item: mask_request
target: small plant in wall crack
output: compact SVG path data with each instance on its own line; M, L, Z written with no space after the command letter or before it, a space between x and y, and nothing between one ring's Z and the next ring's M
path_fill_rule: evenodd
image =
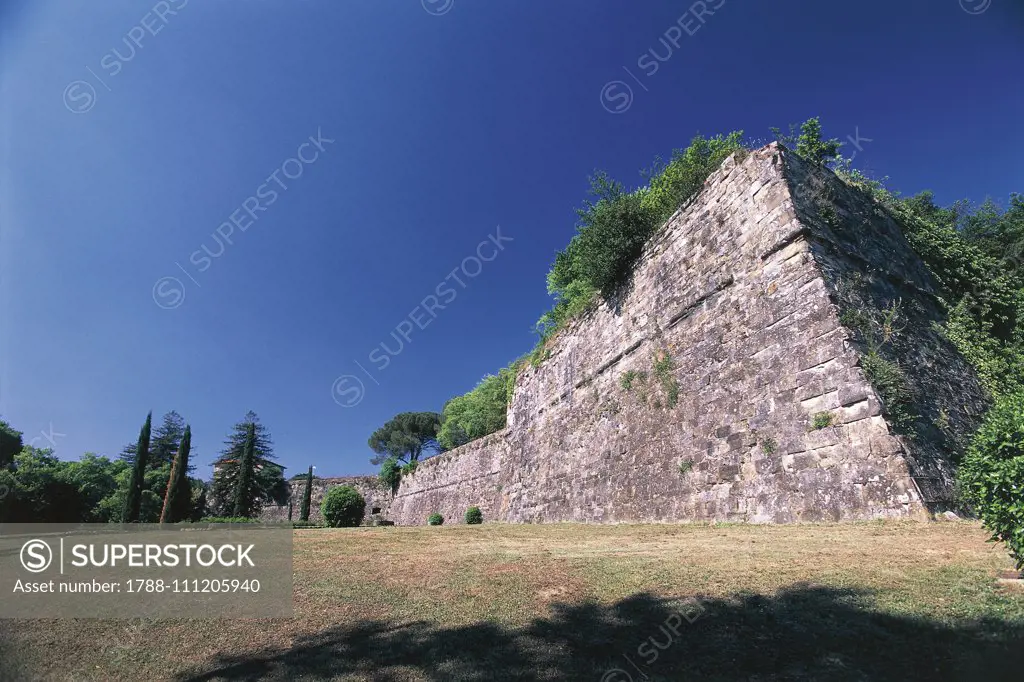
M772 455L777 451L778 447L777 441L769 436L761 441L760 446L763 453L767 455Z
M659 353L653 359L653 379L656 379L664 395L657 395L651 404L655 408L659 409L664 406L671 408L675 407L679 402L680 392L679 384L672 372L674 366L671 357L666 353ZM641 403L647 403L653 387L646 371L629 370L620 375L620 387L627 392L635 393Z
M655 358L653 367L654 373L666 395L666 403L669 408L675 407L678 403L679 397L679 387L678 382L672 373L673 367L673 362L671 356L667 353L662 353L660 357Z
M825 411L814 414L812 422L812 430L818 430L833 426L834 422L834 415L830 412Z
M620 385L622 389L628 392L633 390L634 387L646 379L646 374L647 373L633 370L628 370L621 375L620 380Z
M685 475L692 471L693 467L693 462L688 460L680 461L679 467L679 471L681 475Z

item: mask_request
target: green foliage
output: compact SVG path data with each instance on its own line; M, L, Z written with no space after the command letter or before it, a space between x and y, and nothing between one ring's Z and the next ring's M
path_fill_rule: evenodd
M504 428L506 424L507 409L512 395L519 361L499 371L497 375L488 375L469 393L449 400L443 408L441 428L438 437L441 446L446 450L454 448Z
M312 464L308 470L304 487L303 495L300 508L300 522L308 522L309 520L312 492L313 470Z
M685 475L692 471L693 467L693 461L685 460L681 461L678 468L681 475Z
M243 456L250 425L254 425L254 472L250 489L252 513L257 515L264 504L286 504L291 492L283 474L283 467L276 463L271 436L254 411L248 411L242 421L234 425L225 442L225 446L214 463L213 478L209 493L209 505L216 516L233 516L240 462Z
M437 526L442 525L444 521L444 517L439 513L434 512L427 518L427 523L432 526Z
M837 160L842 143L836 137L825 141L822 137L822 131L819 117L813 117L801 124L798 136L794 125L790 125L789 134L784 134L777 128L771 128L778 140L794 150L798 155L811 162L824 165Z
M379 479L393 491L397 490L402 475L401 466L395 459L389 458L382 463L381 469L378 475Z
M471 506L466 510L464 517L465 523L471 525L483 524L483 516L482 512L478 506Z
M983 384L994 396L1019 392L1024 388L1024 326L1020 322L1024 317L1024 199L1018 194L1011 194L1009 208L1002 210L989 200L974 210L965 200L943 209L936 205L929 191L904 200L878 183L855 172L840 172L848 184L869 193L884 205L899 222L905 236L942 286L942 294L948 316L944 329L945 335L976 369Z
M976 434L958 473L958 481L962 498L975 509L987 529L993 533L993 539L1003 541L1019 568L1024 568L1024 391L1001 397L989 412L982 426Z
M898 363L886 357L884 352L895 338L901 334L907 323L903 318L901 301L892 301L887 307L880 311L851 308L842 311L839 317L842 324L858 333L863 339L867 348L861 359L861 365L866 377L881 398L885 414L896 431L913 436L913 427L919 416L912 411L915 397L905 373Z
M567 252L571 260L568 272L572 274L572 279L563 283L567 285L574 280L579 280L606 294L611 294L627 277L632 266L640 255L646 242L658 227L658 216L644 198L645 192L627 192L621 183L612 180L605 174L600 172L591 178L591 198L577 212L579 220L573 248ZM555 282L561 283L565 275L560 272Z
M646 373L641 371L629 370L620 375L620 386L627 392L632 390L638 380L642 381L646 379Z
M437 438L442 416L435 412L404 412L395 416L371 435L367 444L377 454L370 462L376 465L384 462L391 458L406 463L418 460L422 454L436 452L439 448Z
M672 372L674 366L672 359L666 352L659 357L654 358L653 372L666 395L666 401L669 408L675 407L678 403L679 395L679 387L678 382Z
M140 516L142 500L143 484L145 478L151 431L152 419L152 412L149 412L140 433L135 452L134 464L124 500L124 505L121 520L126 523L136 523L140 521Z
M812 422L812 429L817 430L833 426L834 416L831 412L824 411L814 414Z
M772 455L777 451L778 445L777 441L771 437L767 437L761 441L761 449L764 454L768 455Z
M257 498L259 494L255 479L255 424L250 422L242 455L238 465L238 474L234 494L234 517L249 517L254 515L254 511L258 508Z
M16 430L6 421L0 419L0 468L8 466L12 462L14 457L23 449L22 432Z
M896 430L908 434L918 416L911 411L914 397L904 372L899 365L881 356L878 351L871 349L862 357L861 365L868 380L882 399L885 414Z
M61 523L104 522L113 519L118 520L123 507L123 489L114 509L100 509L100 503L105 499L114 496L120 486L126 487L130 470L126 463L87 453L79 461L71 462L60 461L50 450L26 446L12 459L8 467L0 469L0 489L6 494L0 495L0 523Z
M555 299L555 306L542 316L535 327L540 339L539 348L570 320L591 307L597 301L597 295L611 296L627 279L648 240L679 207L698 192L709 175L732 153L743 150L741 141L742 133L737 131L725 136L695 137L685 150L676 150L668 163L658 162L644 174L649 184L631 192L603 172L598 172L591 178L590 197L578 211L577 232L566 249L558 253L547 279L548 291ZM531 360L540 362L536 354Z
M365 510L365 500L356 489L350 486L340 486L329 489L321 505L321 512L326 523L330 527L354 527L359 525L363 518Z
M173 523L186 520L191 516L192 494L192 486L188 477L189 459L191 444L191 431L190 426L186 425L178 444L169 479L167 499L165 503L166 512L162 513L161 522Z
M147 462L148 466L157 467L165 464L171 466L185 432L185 423L183 417L173 410L164 415L161 424L153 430L153 434Z

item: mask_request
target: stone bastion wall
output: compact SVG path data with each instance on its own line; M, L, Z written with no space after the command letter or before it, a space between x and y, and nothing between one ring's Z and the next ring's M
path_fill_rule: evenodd
M935 328L942 319L934 281L887 212L865 194L849 188L830 171L806 164L779 144L728 158L691 202L677 211L649 244L623 291L581 316L548 343L549 357L519 374L504 430L420 463L415 473L404 478L393 496L376 484L371 494L386 517L400 524L422 524L431 512L441 512L448 522L460 522L467 506L480 506L486 519L513 522L669 522L707 520L790 522L924 516L951 503L953 460L963 445L950 434L970 432L987 402L969 366ZM896 428L889 406L866 378L863 358L872 351L905 373L913 423ZM857 326L896 309L899 331L878 340Z

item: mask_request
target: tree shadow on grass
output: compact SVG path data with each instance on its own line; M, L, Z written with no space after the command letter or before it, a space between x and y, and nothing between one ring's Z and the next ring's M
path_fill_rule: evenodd
M814 586L796 586L772 596L747 594L728 599L671 601L640 593L607 607L589 603L554 606L551 615L514 630L484 623L450 629L423 622L400 624L373 622L341 624L297 641L291 649L218 656L192 673L176 678L183 682L222 680L321 680L342 677L380 681L410 679L453 680L587 680L610 682L663 680L1020 680L1024 669L1024 623L989 619L953 626L926 620L886 614L871 610L869 593Z

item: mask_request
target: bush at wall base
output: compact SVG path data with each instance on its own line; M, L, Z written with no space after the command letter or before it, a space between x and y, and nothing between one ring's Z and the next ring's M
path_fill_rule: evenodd
M354 527L360 525L365 511L365 500L356 489L350 486L339 486L329 490L321 505L321 512L327 526L334 527Z
M479 507L475 506L471 506L467 510L464 517L465 523L471 525L482 524L483 520L483 516Z
M427 523L432 526L438 526L443 524L444 520L443 516L438 513L433 513L427 518Z
M993 535L992 539L1004 542L1018 569L1024 568L1024 392L1005 396L997 400L977 432L958 473L958 480L962 497L976 512L985 526Z

